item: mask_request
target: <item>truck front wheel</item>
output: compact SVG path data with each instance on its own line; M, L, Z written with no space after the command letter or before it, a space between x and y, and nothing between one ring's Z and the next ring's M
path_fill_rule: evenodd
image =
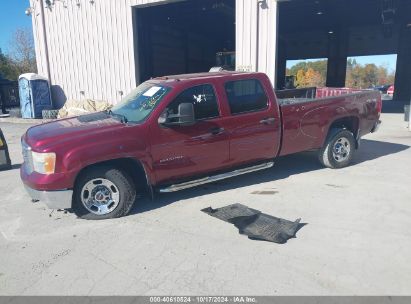
M96 220L103 219L115 218L123 216L129 213L136 199L136 190L132 179L124 172L119 169L102 166L89 168L79 176L76 183L73 196L73 209L77 216L84 219Z
M327 167L333 169L342 168L348 166L352 160L354 154L355 148L355 140L353 135L350 131L343 129L328 139L324 146L319 152L319 159L322 164Z

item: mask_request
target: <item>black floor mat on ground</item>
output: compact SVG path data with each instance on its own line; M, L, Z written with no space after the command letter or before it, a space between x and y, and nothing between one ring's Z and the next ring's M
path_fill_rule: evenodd
M214 209L210 207L201 210L209 215L233 224L239 229L239 233L246 235L251 239L268 241L282 244L286 243L288 239L295 238L296 233L306 224L299 221L302 219L298 219L294 222L268 215L238 203L220 208Z

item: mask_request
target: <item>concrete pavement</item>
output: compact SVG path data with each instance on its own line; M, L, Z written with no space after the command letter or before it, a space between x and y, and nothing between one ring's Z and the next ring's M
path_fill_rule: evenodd
M19 143L21 135L29 125L0 123L8 142L14 170L0 172L0 295L259 295L411 295L411 231L409 227L411 220L411 148L411 133L406 130L402 114L383 114L383 124L379 132L366 136L352 166L338 170L322 169L313 153L303 153L279 159L271 169L172 194L159 195L155 202L143 199L134 209L131 215L120 219L101 221L88 221L77 219L73 214L47 210L41 203L32 204L23 189L17 169L22 160ZM220 207L237 202L278 217L293 220L300 217L307 225L298 232L296 238L283 245L251 240L239 234L235 227L199 211L207 206ZM274 194L251 194L265 189Z

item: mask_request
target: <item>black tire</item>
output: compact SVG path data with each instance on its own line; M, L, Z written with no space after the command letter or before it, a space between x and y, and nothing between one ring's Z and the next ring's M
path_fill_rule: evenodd
M115 168L104 166L99 167L94 167L87 170L80 175L76 182L73 195L73 210L79 218L91 220L98 220L122 217L128 214L133 206L136 199L136 189L132 179L123 171ZM86 208L82 201L83 188L92 181L97 179L101 179L109 181L115 186L114 191L119 198L118 203L109 213L103 214L96 214Z
M352 133L348 130L342 129L333 136L328 139L325 143L323 147L319 152L319 159L321 163L325 166L329 168L335 169L342 168L348 166L351 162L356 148L355 143L355 139ZM333 149L337 143L345 148L342 153L334 154ZM348 144L349 152L347 146Z

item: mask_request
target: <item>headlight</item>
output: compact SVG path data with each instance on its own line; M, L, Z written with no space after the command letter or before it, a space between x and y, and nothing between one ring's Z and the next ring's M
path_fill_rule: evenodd
M32 151L33 168L36 172L44 174L53 174L55 171L56 154L54 153L39 153Z

